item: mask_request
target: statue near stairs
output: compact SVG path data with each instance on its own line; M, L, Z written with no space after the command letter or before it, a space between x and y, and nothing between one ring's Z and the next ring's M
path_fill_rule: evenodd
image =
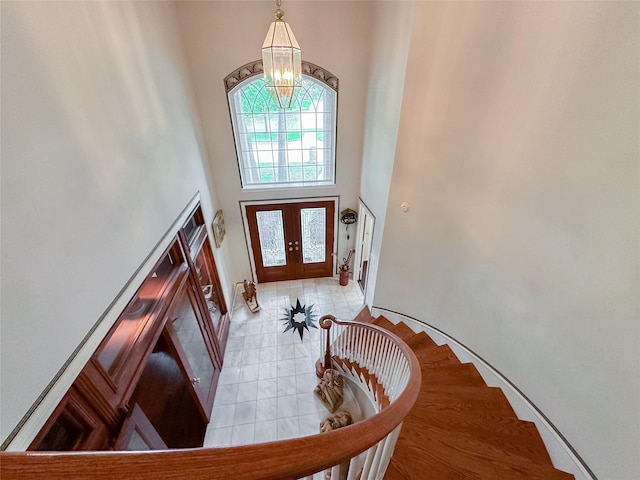
M257 295L256 291L255 282L251 281L249 282L245 279L243 284L244 288L243 297L249 309L252 313L256 313L260 310L260 306L257 300Z
M346 411L340 411L332 415L325 418L320 424L320 432L322 433L353 424L353 420L350 412L345 410Z
M322 433L327 432L353 424L353 420L349 411L339 411L333 415L326 417L320 424L320 432ZM349 468L349 462L347 461L340 464L339 480L346 480ZM332 478L331 469L327 469L324 473L324 480L329 480Z
M342 404L344 400L344 380L338 371L331 369L327 369L324 373L322 378L314 390L314 392L318 398L322 401L330 412L335 412Z

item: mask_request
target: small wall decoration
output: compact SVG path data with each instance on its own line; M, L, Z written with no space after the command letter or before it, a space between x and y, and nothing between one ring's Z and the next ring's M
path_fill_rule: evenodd
M224 221L223 210L219 209L216 213L212 223L212 228L214 236L215 244L217 248L220 248L222 242L226 233Z
M316 316L313 311L313 305L307 306L301 304L298 298L295 308L292 304L291 308L284 307L284 312L285 316L281 320L285 322L286 327L283 333L284 333L292 329L297 330L300 336L301 340L303 340L304 329L309 330L309 326L317 329L318 327L313 323L316 318Z

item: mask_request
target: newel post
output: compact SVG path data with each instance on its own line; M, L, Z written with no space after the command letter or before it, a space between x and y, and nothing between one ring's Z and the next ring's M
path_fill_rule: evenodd
M320 326L324 331L326 341L325 348L324 357L321 361L320 358L316 363L316 374L318 378L322 378L326 370L332 367L331 353L330 346L331 341L330 330L333 323L336 319L334 315L325 315L320 318L318 322Z

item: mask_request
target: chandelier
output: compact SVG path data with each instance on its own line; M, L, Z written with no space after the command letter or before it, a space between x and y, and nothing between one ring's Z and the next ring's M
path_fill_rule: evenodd
M276 21L271 23L262 47L263 69L268 88L273 89L280 109L290 108L296 88L300 86L302 79L301 50L289 24L283 20L284 13L280 8L282 0L276 0L277 11L275 11Z

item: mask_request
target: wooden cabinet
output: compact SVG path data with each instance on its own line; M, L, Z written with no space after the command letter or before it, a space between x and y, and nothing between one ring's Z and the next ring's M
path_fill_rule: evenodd
M198 403L204 417L209 420L215 394L215 379L219 372L218 361L211 343L206 341L207 335L205 324L205 319L198 307L196 296L193 291L199 287L188 284L178 296L165 327L165 335L169 338L171 347L176 356L180 361L181 368Z
M201 210L197 207L181 233L190 253L189 260L192 265L192 270L195 274L195 280L202 290L204 302L203 309L207 312L208 326L213 342L218 344L221 361L229 332L229 323L228 312L221 288L210 241L208 237Z
M48 422L48 427L42 430L34 440L30 449L48 451L87 450L94 450L106 448L108 435L107 426L101 421L101 417L86 399L80 394L76 388L72 387L52 415L52 421Z
M177 448L201 446L211 413L228 330L228 317L206 229L198 207L144 281L30 447L34 450L91 450L130 447L146 441L150 449L159 444ZM131 429L126 440L122 436L126 428Z
M132 410L131 414L123 426L121 433L115 445L116 450L138 451L160 449L167 449L167 446L140 407L137 403Z

